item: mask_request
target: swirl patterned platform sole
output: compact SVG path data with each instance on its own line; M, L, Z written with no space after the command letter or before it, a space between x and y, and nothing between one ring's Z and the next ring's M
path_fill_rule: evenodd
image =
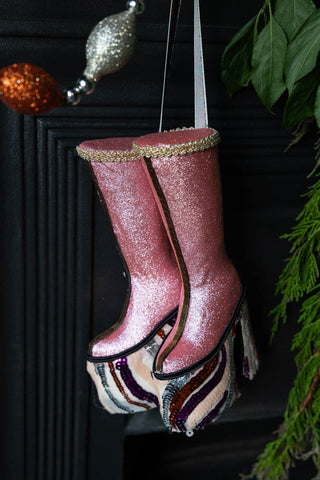
M159 406L156 385L159 381L152 378L152 366L156 355L162 343L171 330L175 320L175 318L164 325L149 342L137 351L127 356L108 362L95 363L90 361L87 362L87 370L95 384L100 402L105 409L110 413L116 413L129 414L149 410Z
M234 363L234 341L236 333L236 326L240 324L242 333L243 347L243 375L248 379L252 380L258 369L259 363L256 349L251 331L246 302L244 302L233 327L222 347L216 356L199 368L192 372L168 381L158 381L157 386L161 414L166 427L173 432L182 432L191 437L195 431L203 430L208 424L217 420L233 403L239 396L236 379Z

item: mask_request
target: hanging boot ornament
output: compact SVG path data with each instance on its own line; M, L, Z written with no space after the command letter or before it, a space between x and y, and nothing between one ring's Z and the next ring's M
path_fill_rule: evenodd
M190 436L214 421L231 406L238 396L234 363L233 346L237 324L241 326L244 356L243 374L252 380L258 368L258 360L249 321L244 289L241 284L239 277L226 252L224 243L221 189L217 145L221 138L216 130L205 127L150 134L135 140L133 151L141 155L169 238L177 260L183 285L176 322L155 356L152 374L157 382L160 410L164 423L171 432L183 432Z
M188 437L218 419L238 397L237 380L235 372L233 347L237 325L241 326L243 349L243 375L252 380L258 369L259 363L249 320L244 288L238 274L225 250L220 177L217 145L221 138L216 130L208 127L208 117L202 42L199 0L194 0L194 78L195 128L184 128L162 133L162 110L159 132L142 136L134 142L133 151L141 156L148 177L179 267L183 287L181 293L178 312L175 324L154 357L153 374L156 381L161 417L170 432L184 432ZM164 80L163 99L165 92L166 75Z
M91 94L94 90L96 84L102 76L114 73L126 65L133 54L136 42L136 25L135 16L144 11L144 0L128 0L126 10L120 13L106 17L95 26L89 35L86 45L86 55L87 65L82 75L77 81L75 86L62 91L52 77L39 66L27 63L12 64L0 70L0 99L10 108L22 114L43 114L66 103L76 105L80 102L82 94Z
M239 396L234 361L234 341L239 325L243 344L243 375L251 381L257 372L259 364L249 319L244 287L225 249L220 175L217 146L221 138L216 130L208 127L208 118L202 45L199 0L194 0L194 40L195 128L181 128L167 132L162 132L162 117L166 86L180 0L172 0L167 45L159 132L136 138L105 139L83 142L78 149L79 155L87 161L108 212L129 273L129 295L121 318L115 325L95 338L90 344L87 368L95 384L101 402L110 413L133 413L158 406L165 426L172 432L181 432L191 436L219 418Z
M181 290L180 276L160 214L140 158L131 148L135 138L109 138L101 140L92 140L84 142L77 148L78 153L86 162L112 228L115 240L122 258L128 281L128 293L121 315L117 323L94 339L90 344L87 369L95 384L101 404L111 413L131 413L148 410L159 406L157 395L157 386L151 375L152 366L155 356L174 323Z
M84 141L77 149L79 156L83 158L88 166L111 225L118 248L123 260L128 280L128 295L120 319L115 325L96 337L89 346L87 369L95 385L101 403L109 413L133 413L161 406L158 399L162 381L153 378L152 369L155 358L162 344L174 325L177 313L181 290L180 274L150 185L139 154L132 152L132 144L137 138L106 138L108 139Z

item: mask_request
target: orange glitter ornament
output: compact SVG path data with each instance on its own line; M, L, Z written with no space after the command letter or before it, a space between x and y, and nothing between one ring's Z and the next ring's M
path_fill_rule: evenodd
M61 106L65 102L65 97L56 82L45 70L38 66L27 63L19 63L10 65L0 70L0 99L10 108L22 114L41 114L49 111L54 108Z

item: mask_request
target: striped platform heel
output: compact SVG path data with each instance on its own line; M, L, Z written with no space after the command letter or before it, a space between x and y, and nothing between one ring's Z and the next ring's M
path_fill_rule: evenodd
M243 348L243 364L242 373L245 378L252 380L257 372L259 365L257 353L250 326L247 305L244 301L228 336L218 353L201 367L183 376L160 382L157 382L157 391L160 402L159 408L165 425L172 432L181 432L191 437L195 432L202 430L211 423L215 422L222 414L228 410L240 395L237 385L236 369L234 363L234 342L239 328L241 328L241 337Z

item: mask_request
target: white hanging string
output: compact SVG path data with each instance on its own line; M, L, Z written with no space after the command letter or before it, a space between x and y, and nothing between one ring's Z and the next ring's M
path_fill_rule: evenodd
M171 0L169 17L167 37L166 50L163 81L160 113L159 128L159 132L163 131L162 130L163 120L164 104L165 100L166 90L167 83L173 48L175 39L176 31L179 18L182 0Z
M208 126L208 116L206 90L202 38L199 0L194 0L194 106L195 128L203 128ZM159 132L162 132L163 121L163 117L165 98L168 76L177 27L182 0L171 0L169 19L167 38L162 93L159 127Z
M201 128L208 127L208 120L207 99L206 92L205 75L203 53L200 11L199 0L194 0L194 92L195 112L194 110L195 118L195 128Z

